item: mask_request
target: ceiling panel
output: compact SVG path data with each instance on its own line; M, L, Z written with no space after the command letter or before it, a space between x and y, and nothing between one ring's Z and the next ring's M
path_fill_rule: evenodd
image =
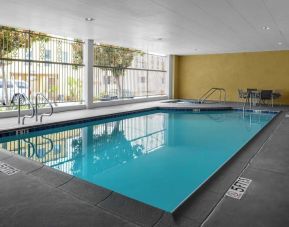
M94 39L98 42L108 43L147 50L157 53L172 54L201 54L258 51L279 50L289 49L289 16L288 12L289 0L168 0L113 0L30 0L0 0L1 7L0 12L1 17L0 24L39 31L62 36L75 37L85 39ZM86 22L85 17L91 17L96 19L92 22ZM271 30L263 30L262 26L269 26ZM278 45L279 41L283 45Z

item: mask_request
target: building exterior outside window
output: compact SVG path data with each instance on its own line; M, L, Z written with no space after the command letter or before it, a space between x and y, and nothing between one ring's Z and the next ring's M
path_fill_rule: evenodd
M1 65L0 76L0 111L13 110L10 101L15 93L24 93L28 96L30 100L34 101L36 92L42 93L55 105L59 106L64 105L66 106L83 103L83 83L85 63L83 61L84 42L77 39L59 37L25 30L21 30L5 27L0 27L0 49L5 50L0 58ZM165 79L167 75L166 56L149 54L142 51L110 45L99 45L95 44L93 48L94 53L93 78L93 97L94 101L109 101L113 99L131 99L141 97L146 97L160 95L166 95L166 89ZM13 37L8 44L12 46L7 48L7 39L6 35Z

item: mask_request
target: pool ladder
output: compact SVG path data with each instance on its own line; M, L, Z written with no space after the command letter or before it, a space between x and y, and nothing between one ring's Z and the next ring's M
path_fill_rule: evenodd
M198 100L199 103L202 104L212 95L216 92L218 91L219 93L219 100L220 104L221 102L225 103L226 101L226 90L223 88L212 88L210 89L201 96ZM223 102L222 99L222 94L223 96Z
M54 110L52 104L44 95L45 94L39 93L37 93L36 96L35 107L36 105L36 123L38 120L38 98L41 97L45 100L50 107L50 112L48 113L42 113L40 116L40 121L42 124L42 120L44 116L52 116Z
M18 124L20 124L21 122L21 104L27 102L29 106L31 114L23 116L22 120L22 125L24 125L25 119L28 118L34 118L32 117L36 116L36 123L38 120L38 114L39 116L38 110L39 98L42 97L47 103L50 107L50 112L48 113L44 113L40 114L40 122L42 122L43 117L46 116L50 116L52 115L54 110L51 102L41 93L37 93L35 97L35 107L34 105L24 93L15 93L11 101L12 104L15 104L15 101L17 101L18 115Z
M243 105L243 109L242 107L243 111L243 113L244 113L246 109L246 105L249 104L250 110L252 109L252 102L249 97L250 96L247 96L245 101Z

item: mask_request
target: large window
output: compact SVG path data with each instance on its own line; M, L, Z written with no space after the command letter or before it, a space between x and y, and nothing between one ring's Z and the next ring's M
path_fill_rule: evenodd
M93 72L94 86L94 101L100 101L127 98L143 97L165 95L166 93L166 56L148 54L141 51L108 45L94 45L94 68Z
M119 99L131 99L139 97L146 97L166 95L167 81L167 57L159 55L149 54L139 50L109 45L94 45L92 49L87 52L93 51L93 75L85 75L84 72L85 63L83 62L84 56L84 44L81 40L54 36L26 30L22 30L0 26L0 111L15 110L16 106L11 101L16 93L24 93L33 103L37 93L42 93L48 98L50 102L57 106L67 106L75 104L83 103L83 94L89 91L83 91L83 83L85 76L93 76L93 84L88 86L93 86L93 101L109 101Z
M2 84L0 91L0 96L1 104L6 104L2 108L12 107L11 100L15 93L24 93L30 100L34 100L35 94L39 92L44 94L50 101L56 105L79 103L83 101L82 88L82 83L84 72L83 68L82 55L83 43L76 40L50 36L45 34L7 28L8 27L0 27L0 84Z

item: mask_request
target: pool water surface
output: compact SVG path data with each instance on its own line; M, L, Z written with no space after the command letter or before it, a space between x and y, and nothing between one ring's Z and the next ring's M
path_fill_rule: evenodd
M80 124L33 132L22 135L0 138L0 147L10 151L45 164L46 165L121 194L166 211L172 212L203 184L220 168L231 158L276 115L271 113L262 113L234 111L203 111L199 112L167 110L154 110Z

